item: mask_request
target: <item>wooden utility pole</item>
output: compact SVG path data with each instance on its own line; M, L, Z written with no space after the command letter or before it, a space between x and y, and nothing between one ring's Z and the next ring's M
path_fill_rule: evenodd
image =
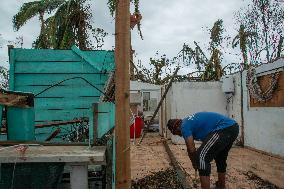
M129 73L130 51L130 10L129 12L130 4L130 0L117 0L116 14L115 29L115 57L116 69L115 78L116 87L115 94L116 114L115 131L116 153L116 189L131 189L131 181L130 158L130 120L129 113L130 109L129 102L129 90L130 82Z

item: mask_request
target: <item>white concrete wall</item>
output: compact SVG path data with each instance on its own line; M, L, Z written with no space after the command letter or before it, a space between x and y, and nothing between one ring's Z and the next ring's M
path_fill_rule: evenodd
M143 107L143 92L150 92L150 99L157 99L157 104L159 103L161 94L161 87L163 86L151 84L137 81L130 81L130 93L134 93L141 92L142 95L140 101L141 99L141 104ZM145 111L143 112L145 117L150 116L155 112L153 111ZM155 116L158 118L159 116L160 115Z
M249 107L249 96L248 91L246 85L246 71L243 74L243 80L244 98L243 100L244 104L243 108L244 114L244 132L245 146L247 146L260 150L278 155L284 156L284 107ZM278 62L269 65L265 65L267 72L273 67L277 65L280 67L284 67L284 61L283 59ZM262 68L258 69L263 71Z
M161 91L161 87L163 86L157 85L146 83L141 82L137 81L131 81L130 84L130 93L145 92L150 92L150 99L155 98L159 100L160 99ZM141 99L141 104L143 101L143 99Z
M172 103L171 110L171 118L183 118L193 113L203 111L209 111L218 112L227 115L226 106L226 99L224 94L221 89L221 82L180 82L178 83L173 83L171 90L172 97L171 102Z
M139 91L144 90L146 89L151 91L152 90L160 90L161 86L160 85L156 85L142 82L138 81L130 81L130 91Z
M164 111L166 111L165 122L166 124L169 119L179 118L183 118L193 113L203 111L209 111L218 112L222 114L227 115L226 104L226 98L224 94L221 89L222 83L220 82L177 82L172 84L172 86L167 95L166 106ZM173 142L178 143L182 143L184 142L182 138L176 136L172 136L168 130L165 135L165 132L163 136L171 137Z

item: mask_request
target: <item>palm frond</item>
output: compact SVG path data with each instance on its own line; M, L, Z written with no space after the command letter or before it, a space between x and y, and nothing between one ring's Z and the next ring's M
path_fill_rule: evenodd
M18 31L28 20L37 15L38 15L41 10L41 1L33 1L35 2L24 3L20 10L13 18L13 25L15 30Z
M15 30L18 31L27 21L33 17L38 15L38 14L47 12L49 13L53 10L57 8L63 3L66 1L64 0L39 0L41 1L36 1L25 3L23 5L20 9L20 10L13 18L13 25Z
M236 35L238 36L235 36L232 42L232 48L238 47L237 46L239 43L240 35Z

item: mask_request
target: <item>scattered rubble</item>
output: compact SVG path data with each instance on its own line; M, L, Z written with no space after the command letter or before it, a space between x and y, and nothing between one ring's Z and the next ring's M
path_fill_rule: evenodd
M247 171L249 172L245 172L244 175L249 179L247 180L251 180L257 184L259 186L256 188L261 189L280 189L280 188L266 180L264 180L251 171Z
M178 183L177 178L176 172L172 169L168 169L154 173L136 181L132 181L132 189L163 189L167 188L176 189L181 189L182 187L180 183Z

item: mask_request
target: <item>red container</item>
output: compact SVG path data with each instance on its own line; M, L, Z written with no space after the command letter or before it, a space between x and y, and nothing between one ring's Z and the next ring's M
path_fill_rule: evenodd
M134 120L130 127L130 137L131 139L135 138L139 138L141 136L142 130L144 126L144 122L142 118L138 116L135 117L135 122Z

